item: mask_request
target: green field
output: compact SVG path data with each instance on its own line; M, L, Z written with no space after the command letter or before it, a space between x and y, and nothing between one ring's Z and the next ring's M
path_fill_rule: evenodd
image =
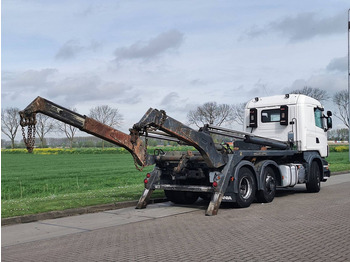
M8 217L57 210L107 203L136 200L140 197L143 191L143 182L146 173L153 168L148 166L142 173L136 170L133 159L131 155L111 152L106 154L95 153L51 154L36 154L16 153L12 154L8 153L1 153L1 203L2 217ZM332 172L350 170L350 165L348 161L348 152L331 152L329 160ZM162 197L163 193L157 190L153 197Z
M329 164L331 172L348 171L350 171L349 154L349 152L347 151L344 151L340 152L330 152L330 154L328 158L325 159L329 162Z
M152 170L152 167L145 168L144 172L140 172L135 169L133 158L128 154L79 154L45 155L23 154L2 154L1 161L1 181L2 217L7 217L56 210L60 210L104 203L109 203L132 200L138 199L143 191L143 182L146 172Z

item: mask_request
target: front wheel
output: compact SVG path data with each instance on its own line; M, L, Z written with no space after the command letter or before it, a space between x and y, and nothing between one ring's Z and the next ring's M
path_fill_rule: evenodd
M262 174L263 184L263 190L259 190L257 193L257 198L258 202L265 203L267 203L272 202L275 196L276 192L276 179L274 170L270 167L266 167L263 172Z
M308 176L308 180L306 184L307 191L311 193L316 193L320 191L321 185L321 173L320 168L317 162L317 161L313 160L311 164L310 169Z
M237 182L238 184L238 193L236 193L236 201L234 204L235 207L244 208L249 207L255 198L256 186L254 175L250 169L246 167L243 167L239 170Z

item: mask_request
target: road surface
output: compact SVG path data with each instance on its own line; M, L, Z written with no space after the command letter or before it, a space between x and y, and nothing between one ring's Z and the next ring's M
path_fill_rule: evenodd
M306 193L304 184L290 190L280 190L272 203L266 204L255 203L245 209L235 209L225 206L221 207L217 216L204 216L206 207L202 202L191 206L176 206L168 202L151 205L142 210L128 208L97 213L2 227L2 261L201 261L350 261L350 174L332 176L326 183L322 183L322 190L316 194Z

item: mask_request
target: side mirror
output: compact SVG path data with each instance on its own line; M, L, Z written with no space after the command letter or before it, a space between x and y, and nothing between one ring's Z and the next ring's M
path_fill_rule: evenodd
M330 129L332 128L332 119L329 115L328 117L324 116L323 117L323 121L324 131L326 132Z
M327 129L331 129L332 127L332 119L329 115L327 118ZM329 112L332 113L329 111L328 111L327 114L328 115L328 112Z
M284 125L287 126L288 124L288 107L287 105L284 105L280 106L280 125Z
M249 127L256 128L258 125L257 113L257 109L256 108L252 108L251 110L250 108L249 117Z

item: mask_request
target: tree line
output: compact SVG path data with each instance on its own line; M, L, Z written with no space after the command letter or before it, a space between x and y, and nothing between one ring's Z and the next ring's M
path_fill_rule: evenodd
M188 124L198 127L208 124L218 126L235 123L242 126L244 122L244 113L245 103L241 103L233 105L225 104L219 104L215 102L207 102L188 112L187 116ZM42 114L37 114L37 121L35 134L41 147L45 147L47 142L45 138L48 133L57 132L65 134L64 141L68 141L69 148L76 147L84 147L88 145L104 147L107 142L97 139L89 139L88 142L81 138L77 141L76 136L78 129L74 127L51 118ZM330 140L349 140L348 134L349 122L349 109L348 111L349 97L346 89L336 93L332 98L333 103L337 106L337 110L334 114L347 128L331 130L328 135ZM1 131L11 140L11 148L15 148L15 139L20 126L19 109L11 107L1 110ZM107 105L102 105L90 109L89 117L93 118L102 123L115 128L120 127L123 117L117 108L113 108ZM326 91L317 88L306 87L297 90L293 90L289 93L308 95L322 102L331 98ZM162 142L150 139L150 143L155 145L161 143L166 145L170 142ZM54 144L54 141L50 141L49 145ZM69 110L76 111L75 107ZM2 140L2 144L6 142Z

